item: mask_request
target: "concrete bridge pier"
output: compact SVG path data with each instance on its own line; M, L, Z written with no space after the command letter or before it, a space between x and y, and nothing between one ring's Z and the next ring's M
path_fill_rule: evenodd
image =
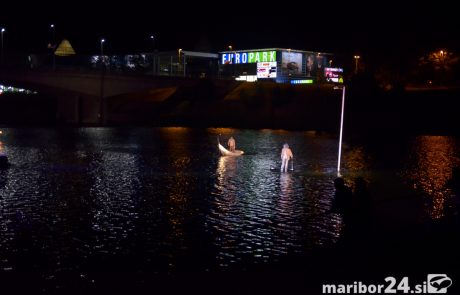
M56 118L58 122L69 124L97 125L106 123L106 120L103 116L103 121L100 121L99 114L100 102L100 98L86 95L66 94L68 95L59 95L56 99ZM106 102L103 105L104 110L103 114L106 114Z

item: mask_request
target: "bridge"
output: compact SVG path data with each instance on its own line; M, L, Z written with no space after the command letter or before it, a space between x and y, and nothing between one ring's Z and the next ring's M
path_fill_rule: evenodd
M130 102L136 104L147 104L152 105L161 103L175 94L179 87L193 87L200 83L200 79L179 77L157 76L121 73L105 70L57 69L39 70L0 70L0 82L4 84L36 91L42 96L56 99L56 118L66 123L73 124L104 125L111 122L129 122L130 118L123 118L123 112L118 112ZM223 85L234 84L228 81L213 81Z

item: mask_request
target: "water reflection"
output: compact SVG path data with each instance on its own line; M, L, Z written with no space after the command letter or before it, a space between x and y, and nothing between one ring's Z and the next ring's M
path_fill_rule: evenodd
M341 234L341 216L328 213L334 193L333 181L336 176L337 150L337 137L303 132L215 129L201 130L185 128L134 129L111 128L58 129L8 129L8 153L12 167L0 173L0 271L37 268L51 281L59 281L59 275L71 273L98 275L114 268L121 272L127 270L162 273L187 267L191 270L221 268L245 269L249 266L281 260L292 254L304 254L314 248L335 243ZM371 155L365 148L351 144L345 145L343 162L347 181L360 174L369 174L368 182L373 185L376 178L380 179L380 196L383 206L388 192L404 197L407 191L399 190L401 179L394 177L394 171L404 170L406 178L434 201L427 204L432 217L441 216L450 192L446 183L451 176L451 168L459 163L457 141L444 137L420 137L415 140L409 153L395 160L400 166L392 167L392 177L375 168L370 160L387 154L385 147ZM216 134L232 134L247 153L241 157L220 157L216 145ZM295 153L295 171L281 174L270 170L270 166L279 167L280 146L287 140Z
M281 220L289 220L290 217L293 216L293 210L295 209L293 205L293 198L295 198L294 193L294 189L293 185L294 185L292 177L290 173L280 173L280 193L277 204L277 213L282 216Z
M193 177L185 172L189 167L192 160L188 157L180 157L173 161L172 165L174 172L166 177L165 182L165 186L169 188L167 196L167 208L164 216L167 218L170 228L166 237L166 243L182 243L181 241L184 235L184 223L189 212L188 210L189 196L191 192L191 184L193 181Z
M275 207L276 213L274 217L277 231L280 235L279 239L285 241L285 246L278 245L278 249L281 253L286 254L289 252L291 246L295 244L295 239L298 235L297 231L301 231L302 229L301 222L303 218L299 221L298 217L302 215L297 212L298 208L297 198L301 198L301 195L296 195L294 188L294 180L291 173L281 173L279 177L279 197Z
M366 154L365 155L364 148L361 146L355 146L357 147L352 147L347 149L346 153L344 153L344 162L346 166L344 167L349 171L347 172L354 173L358 172L361 173L369 169L370 160Z
M446 202L450 201L451 195L451 189L446 185L452 176L452 168L460 163L459 159L458 148L456 142L453 138L442 136L420 136L415 139L413 147L410 151L410 159L408 167L403 172L403 176L410 181L415 189L421 190L431 198L426 205L429 216L434 219L438 219L444 216L446 206Z
M234 267L250 259L261 262L267 262L292 253L300 253L308 248L336 242L340 231L340 218L331 218L327 213L333 193L332 179L333 175L323 174L330 162L335 163L334 156L326 155L330 148L328 140L322 142L308 134L299 133L300 137L290 138L290 142L297 147L295 172L282 173L270 170L270 166L279 164L279 149L289 132L283 131L270 132L266 130L256 135L252 134L251 142L256 142L258 153L235 158L231 157L219 157L216 169L216 185L211 202L214 206L208 217L211 235L217 238L213 241L217 249L216 259L221 267ZM310 162L315 163L322 167L315 173ZM244 142L246 137L236 134Z
M0 154L3 153L7 152L4 150L3 142L2 141L2 137L4 137L4 134L2 130L0 130Z
M217 174L217 187L220 192L225 195L232 195L234 196L237 192L237 179L235 179L238 172L237 170L238 162L239 158L235 157L231 157L221 156L218 161Z
M95 248L101 251L114 254L121 250L121 244L135 228L135 222L138 217L137 207L139 202L139 197L137 193L140 185L138 181L139 169L137 163L137 157L134 155L116 152L106 152L96 156L90 164L90 170L93 177L93 185L90 189L94 204L92 207L93 215L93 220L92 229L98 233L98 238L96 242Z
M290 173L280 173L280 181L281 195L281 199L287 199L293 192L293 180Z
M219 238L214 243L221 249L217 254L216 258L220 266L228 266L229 261L233 263L238 259L233 252L238 248L239 231L242 225L242 217L240 214L239 202L238 197L239 181L237 177L237 163L240 158L232 157L226 157L222 156L219 158L216 172L217 178L216 188L217 190L214 201L215 207L211 212L208 219L215 229L219 234ZM224 222L219 224L218 220L222 220ZM231 250L231 253L225 250Z
M219 176L219 180L222 180L222 178L235 176L235 175L237 168L237 162L239 158L237 157L226 156L222 156L219 158L217 172Z

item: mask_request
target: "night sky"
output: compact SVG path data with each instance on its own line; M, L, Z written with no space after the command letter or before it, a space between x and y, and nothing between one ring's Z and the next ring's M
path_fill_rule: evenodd
M460 50L460 22L457 10L445 3L434 2L429 5L419 2L412 6L406 3L402 6L396 1L390 1L358 3L349 1L342 1L338 4L330 1L279 1L277 5L268 2L218 1L213 2L193 1L170 1L128 2L120 5L114 1L106 3L75 1L20 3L11 1L2 4L0 12L0 26L6 27L5 46L9 52L46 52L46 47L52 38L50 23L56 24L56 40L68 39L78 53L87 54L99 52L99 40L103 37L107 40L103 49L108 53L125 53L151 51L152 45L149 35L155 35L155 48L161 50L176 50L181 47L186 50L215 51L226 50L229 44L235 49L278 47L337 53L361 53L372 52L378 54L444 49L456 51Z

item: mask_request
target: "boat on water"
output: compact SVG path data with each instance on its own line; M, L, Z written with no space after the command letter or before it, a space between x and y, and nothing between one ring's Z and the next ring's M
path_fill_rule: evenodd
M240 150L231 151L226 149L226 148L219 143L218 142L218 147L220 152L222 156L240 156L244 154L244 151Z

